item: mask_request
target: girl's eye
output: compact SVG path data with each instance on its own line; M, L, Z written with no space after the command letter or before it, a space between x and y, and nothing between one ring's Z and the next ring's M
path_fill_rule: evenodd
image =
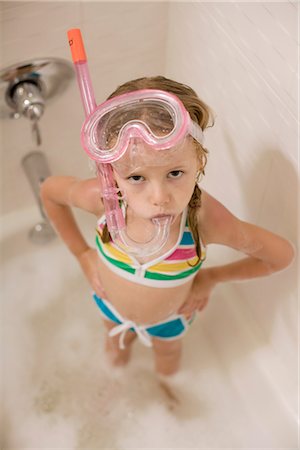
M183 175L183 171L179 170L176 170L172 171L167 175L171 178L179 178Z
M143 176L135 175L134 175L129 177L128 176L128 180L134 184L137 184L142 182L143 180L144 182L144 178Z

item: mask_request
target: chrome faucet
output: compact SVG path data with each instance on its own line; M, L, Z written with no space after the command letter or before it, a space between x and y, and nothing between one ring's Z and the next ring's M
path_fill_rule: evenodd
M38 121L42 116L44 112L45 104L45 100L40 87L38 84L30 80L26 81L21 81L11 88L10 93L10 98L9 103L14 107L17 114L22 115L28 118L33 121Z
M45 106L52 98L64 93L66 87L74 77L74 71L73 67L70 63L59 58L40 58L32 60L18 63L0 70L0 119L12 119L25 118L32 126L32 136L35 145L41 146L41 136L38 124L44 114ZM55 237L55 233L45 214L40 197L40 185L50 174L46 155L39 150L28 152L22 159L22 165L34 195L41 215L41 219L30 231L29 235L32 242L40 244L46 243Z
M32 123L32 137L36 145L40 146L42 142L40 130L38 124L38 122L41 118L44 112L45 106L45 100L40 83L33 79L28 78L23 81L15 80L11 87L7 90L6 97L7 103L14 109L14 113L11 115L15 118L19 118L23 116L29 119Z

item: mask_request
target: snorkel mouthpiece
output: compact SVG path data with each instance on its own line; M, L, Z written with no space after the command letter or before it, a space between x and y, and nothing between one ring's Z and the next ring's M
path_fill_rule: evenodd
M143 258L154 254L158 252L165 244L169 236L169 232L172 219L173 218L170 216L155 218L151 220L155 226L154 236L148 242L139 243L131 239L128 235L126 231L126 227L112 226L109 230L113 241L117 243L119 247L125 249L128 253L138 257ZM112 218L113 222L116 218L116 224L118 219L119 218L114 217ZM108 217L107 219L107 226L108 224Z
M116 245L123 249L128 253L140 257L146 257L157 253L166 243L169 236L170 225L172 216L160 217L152 219L154 226L154 233L151 239L144 243L139 243L128 237L125 220L120 204L119 192L116 186L111 164L93 158L96 164L98 178L100 182L107 224L108 229L112 238ZM80 29L72 29L68 31L68 38L77 79L86 118L92 115L97 108L94 94L88 68L87 59L81 34ZM82 141L86 138L82 129Z

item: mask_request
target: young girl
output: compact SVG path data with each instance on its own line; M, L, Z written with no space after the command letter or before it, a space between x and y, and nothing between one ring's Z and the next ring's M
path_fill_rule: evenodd
M135 138L128 143L128 151L117 161L112 163L115 182L125 200L123 204L128 236L138 242L145 242L145 231L154 227L152 218L171 217L171 223L168 238L161 249L153 255L134 256L112 241L106 223L99 179L80 180L72 177L50 177L41 186L41 195L46 212L60 236L76 258L95 293L94 299L104 320L106 331L106 351L114 365L122 365L128 362L132 343L138 337L142 343L153 348L156 370L159 374L168 375L175 373L179 368L183 335L190 325L196 313L205 307L215 286L219 283L265 276L285 268L292 262L294 254L293 248L287 240L261 228L238 219L208 193L200 190L198 184L200 175L204 173L207 151L197 139L189 135L173 148L159 151L153 149L150 144ZM175 95L183 104L193 122L203 130L210 124L211 112L190 87L162 77L137 79L122 85L109 98L114 98L126 93L148 89L161 90ZM206 247L211 244L225 245L243 253L247 256L237 262L210 268L203 268ZM97 225L96 250L88 246L73 218L71 207L77 207L94 214L99 220ZM140 116L133 119L145 122L158 133L164 133L167 126L165 116L144 107ZM120 129L115 122L107 134L107 140L115 142ZM132 120L130 116L120 121Z

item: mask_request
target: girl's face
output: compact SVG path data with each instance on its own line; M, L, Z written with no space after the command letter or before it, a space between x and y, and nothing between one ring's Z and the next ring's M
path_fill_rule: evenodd
M136 168L131 167L130 150L118 161L113 164L115 178L121 191L125 196L128 207L128 212L139 218L149 220L160 215L171 215L174 221L183 211L188 204L194 191L196 175L200 167L194 144L192 139L186 139L183 145L176 149L162 151L163 154L139 141L134 159L134 167ZM139 146L143 147L139 157Z

